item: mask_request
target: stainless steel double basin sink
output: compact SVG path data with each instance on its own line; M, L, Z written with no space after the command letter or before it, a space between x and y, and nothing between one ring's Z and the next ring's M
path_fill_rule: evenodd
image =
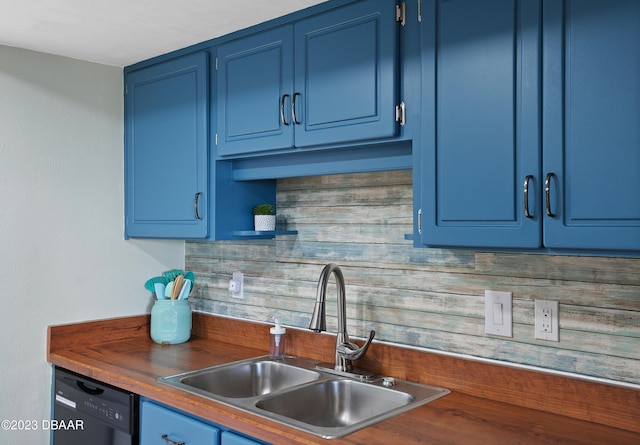
M336 375L322 370L316 362L292 357L281 360L271 360L267 357L259 357L159 378L158 381L190 392L325 438L337 438L432 401L450 392L445 389L399 380L375 377L365 381L359 379Z

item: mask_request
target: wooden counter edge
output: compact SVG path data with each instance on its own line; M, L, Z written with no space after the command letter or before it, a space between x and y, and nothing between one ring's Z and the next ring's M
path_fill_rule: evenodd
M506 403L640 433L640 391L630 388L478 361L465 359L398 346L374 342L364 359L358 362L363 368L385 375L441 387L490 400ZM49 327L47 357L50 363L56 363L55 352L67 349L139 337L148 338L149 315L136 316L63 325ZM268 325L261 323L194 313L194 335L240 346L268 351ZM315 334L305 330L289 328L287 332L287 353L293 355L321 361L332 361L335 336ZM242 331L242 335L232 334Z

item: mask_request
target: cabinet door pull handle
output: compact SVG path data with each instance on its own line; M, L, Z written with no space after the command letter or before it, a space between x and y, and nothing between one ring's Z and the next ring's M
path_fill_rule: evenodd
M199 213L199 201L200 197L202 194L202 192L199 192L195 194L194 208L195 212L195 216L197 220L202 220L202 218L200 214Z
M288 126L290 125L286 120L284 108L285 108L285 102L287 97L288 99L289 95L288 94L284 94L281 99L280 108L280 113L281 121L283 125Z
M554 175L554 173L549 173L546 175L545 184L545 198L546 214L550 217L555 217L556 215L551 211L550 196L551 183L551 179Z
M300 125L301 123L298 119L296 115L296 98L300 96L300 93L297 93L297 92L293 94L292 103L292 113L293 123L296 125Z
M529 196L528 198L529 190L529 184L532 178L534 177L531 175L527 175L524 180L523 193L524 209L525 217L532 219L533 217L534 216L530 213L529 204Z
M167 434L163 434L161 437L167 445L185 445L185 442L183 441L176 441L169 439Z

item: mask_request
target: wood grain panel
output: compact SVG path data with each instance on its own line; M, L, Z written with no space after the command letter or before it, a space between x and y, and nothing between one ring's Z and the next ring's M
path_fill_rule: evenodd
M488 252L457 249L416 249L403 235L412 231L412 179L410 170L361 174L292 178L279 181L277 201L280 222L298 230L298 236L280 236L273 240L220 242L187 242L185 263L199 278L192 303L202 311L267 322L277 313L286 325L306 328L310 318L318 275L326 263L335 262L342 266L347 286L347 308L350 334L360 335L372 328L377 330L377 338L396 343L518 363L619 381L640 384L640 259ZM502 338L484 334L484 289L513 292L514 338ZM558 301L560 306L560 342L536 340L533 331L534 319L533 302L537 299ZM233 300L226 289L231 273L238 270L245 272L245 300ZM335 329L335 301L332 291L327 309L329 330Z

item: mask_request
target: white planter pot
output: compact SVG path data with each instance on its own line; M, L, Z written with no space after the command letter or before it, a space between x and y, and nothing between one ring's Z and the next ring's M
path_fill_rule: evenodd
M254 223L255 231L274 231L276 223L276 215L254 215Z

